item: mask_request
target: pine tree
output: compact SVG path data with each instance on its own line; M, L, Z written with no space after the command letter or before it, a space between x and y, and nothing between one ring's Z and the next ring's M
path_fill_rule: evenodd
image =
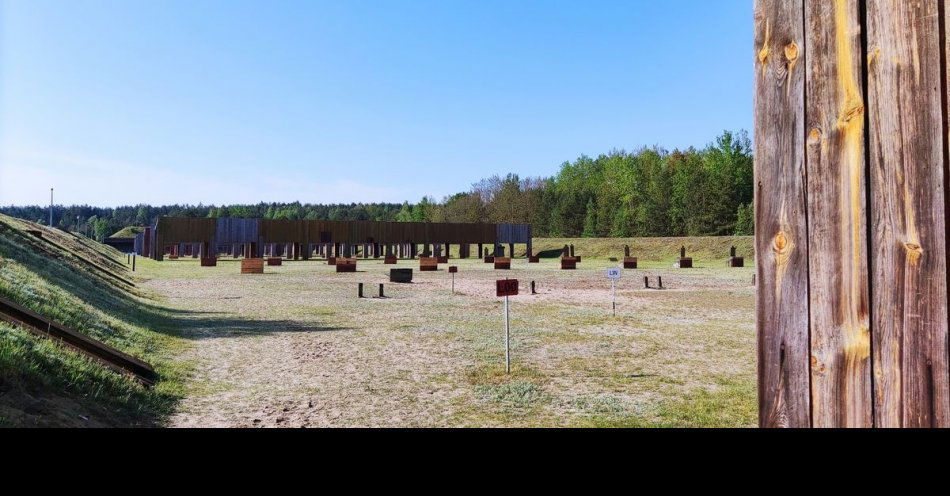
M589 238L596 237L596 208L593 200L588 201L582 236Z
M746 205L740 205L737 213L737 217L735 229L735 235L740 236L749 236L754 235L754 211L753 204L750 203Z

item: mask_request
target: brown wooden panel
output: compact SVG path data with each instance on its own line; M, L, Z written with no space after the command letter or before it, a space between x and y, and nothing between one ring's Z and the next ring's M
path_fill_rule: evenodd
M940 7L938 1L868 0L867 7L868 92L870 123L871 252L873 353L875 384L875 422L879 427L947 427L950 410L948 399L946 233L945 229L944 174L945 163L941 61Z
M804 133L804 5L802 0L755 0L755 81L756 251L758 282L756 320L758 335L760 425L767 427L810 427L808 301L807 224L805 200Z
M813 427L868 427L873 426L866 225L865 126L860 0L806 0L806 126L807 131L806 150L807 182L812 423Z
M234 219L221 225L220 231L224 237L224 242L232 242L236 239L244 240L246 232L250 232L243 224L253 224L255 233L259 233L262 243L300 243L306 245L321 242L321 233L329 237L325 242L358 244L370 242L381 243L450 243L454 244L495 242L496 224L489 224L354 221L334 221L267 219ZM218 227L217 219L164 217L159 220L158 240L161 245L182 242L211 242Z

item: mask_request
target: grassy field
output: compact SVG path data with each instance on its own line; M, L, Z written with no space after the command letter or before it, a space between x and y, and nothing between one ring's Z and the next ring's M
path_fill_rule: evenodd
M426 426L752 427L756 424L752 269L727 269L719 252L734 242L727 238L697 253L697 270L671 269L672 257L640 255L647 268L627 272L617 288L618 316L610 316L610 282L603 276L613 252L604 240L570 240L585 259L578 271L560 271L552 258L534 266L515 259L512 271L500 272L477 260L452 260L460 268L453 296L448 272L416 273L413 285L388 284L388 268L379 261L360 261L357 274L337 274L323 262L287 262L281 267L267 267L265 275L240 275L238 262L222 260L216 268L199 268L195 260L141 262L142 287L183 318L182 336L194 343L183 359L196 364L196 378L169 423L176 426ZM513 374L504 374L502 301L494 296L494 280L505 276L521 280L522 294L511 299ZM357 299L357 282L365 283L367 296L374 296L378 283L386 283L387 299ZM662 277L667 290L643 290L643 277ZM682 240L651 241L675 251ZM535 246L564 245L563 240L537 240ZM531 280L536 282L540 295L525 294ZM418 268L418 262L400 261L399 267ZM600 257L590 258L595 246L601 246Z
M0 294L155 365L162 379L150 390L58 345L0 323L0 426L391 426L748 427L756 424L752 269L726 269L725 259L731 244L749 256L750 238L707 238L631 240L535 240L536 252L551 252L570 243L584 259L578 271L559 271L555 257L536 265L515 259L512 271L500 272L477 260L451 260L460 267L453 295L448 272L416 273L413 285L388 284L388 268L379 261L360 261L358 274L338 274L323 262L288 262L261 275L240 275L238 261L222 259L216 268L201 268L194 259L159 262L138 258L139 272L131 273L119 252L81 237L0 216ZM522 294L511 299L513 374L504 374L502 301L494 296L494 280L505 276L521 280ZM617 291L618 316L610 314L610 287L603 270L615 265L625 243L641 261L641 270L626 271ZM681 244L686 244L698 268L689 271L671 268ZM387 299L356 299L357 282L365 283L367 297L375 294L378 283L386 283ZM665 291L643 289L643 277L663 276ZM539 294L527 295L530 282L535 280ZM418 268L418 262L400 261L398 267Z

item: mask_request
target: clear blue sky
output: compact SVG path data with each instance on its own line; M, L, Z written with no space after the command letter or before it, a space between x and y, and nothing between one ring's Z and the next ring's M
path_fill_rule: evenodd
M752 5L750 0L492 1L485 0L317 1L0 0L0 205L46 203L51 185L57 188L57 203L102 205L179 203L401 201L454 193L491 174L553 175L562 162L619 148L704 146L723 130L752 129Z

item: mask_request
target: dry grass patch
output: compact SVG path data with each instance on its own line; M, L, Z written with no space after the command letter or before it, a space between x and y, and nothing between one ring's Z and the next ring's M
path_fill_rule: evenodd
M192 260L143 264L144 285L181 313L186 332L196 343L191 357L198 365L198 393L186 398L173 420L176 425L296 426L478 426L677 425L744 424L744 407L755 402L746 383L754 384L754 341L751 269L723 269L626 271L618 289L618 317L610 316L610 285L602 271L610 261L585 260L580 271L560 271L550 259L534 265L516 258L511 271L496 271L477 260L452 260L460 267L454 296L447 271L415 273L413 285L388 284L388 267L380 261L359 261L357 274L338 274L320 261L288 262L261 276L239 275L237 263L202 269ZM493 294L495 278L519 278L526 294L530 280L537 280L540 294L512 297L512 375L504 374L502 302ZM356 298L356 283L365 283L367 296L375 294L377 284L384 281L389 299ZM663 276L668 291L642 290L642 276ZM706 409L676 410L682 401L710 406ZM712 415L716 405L731 405L723 411L728 418Z

